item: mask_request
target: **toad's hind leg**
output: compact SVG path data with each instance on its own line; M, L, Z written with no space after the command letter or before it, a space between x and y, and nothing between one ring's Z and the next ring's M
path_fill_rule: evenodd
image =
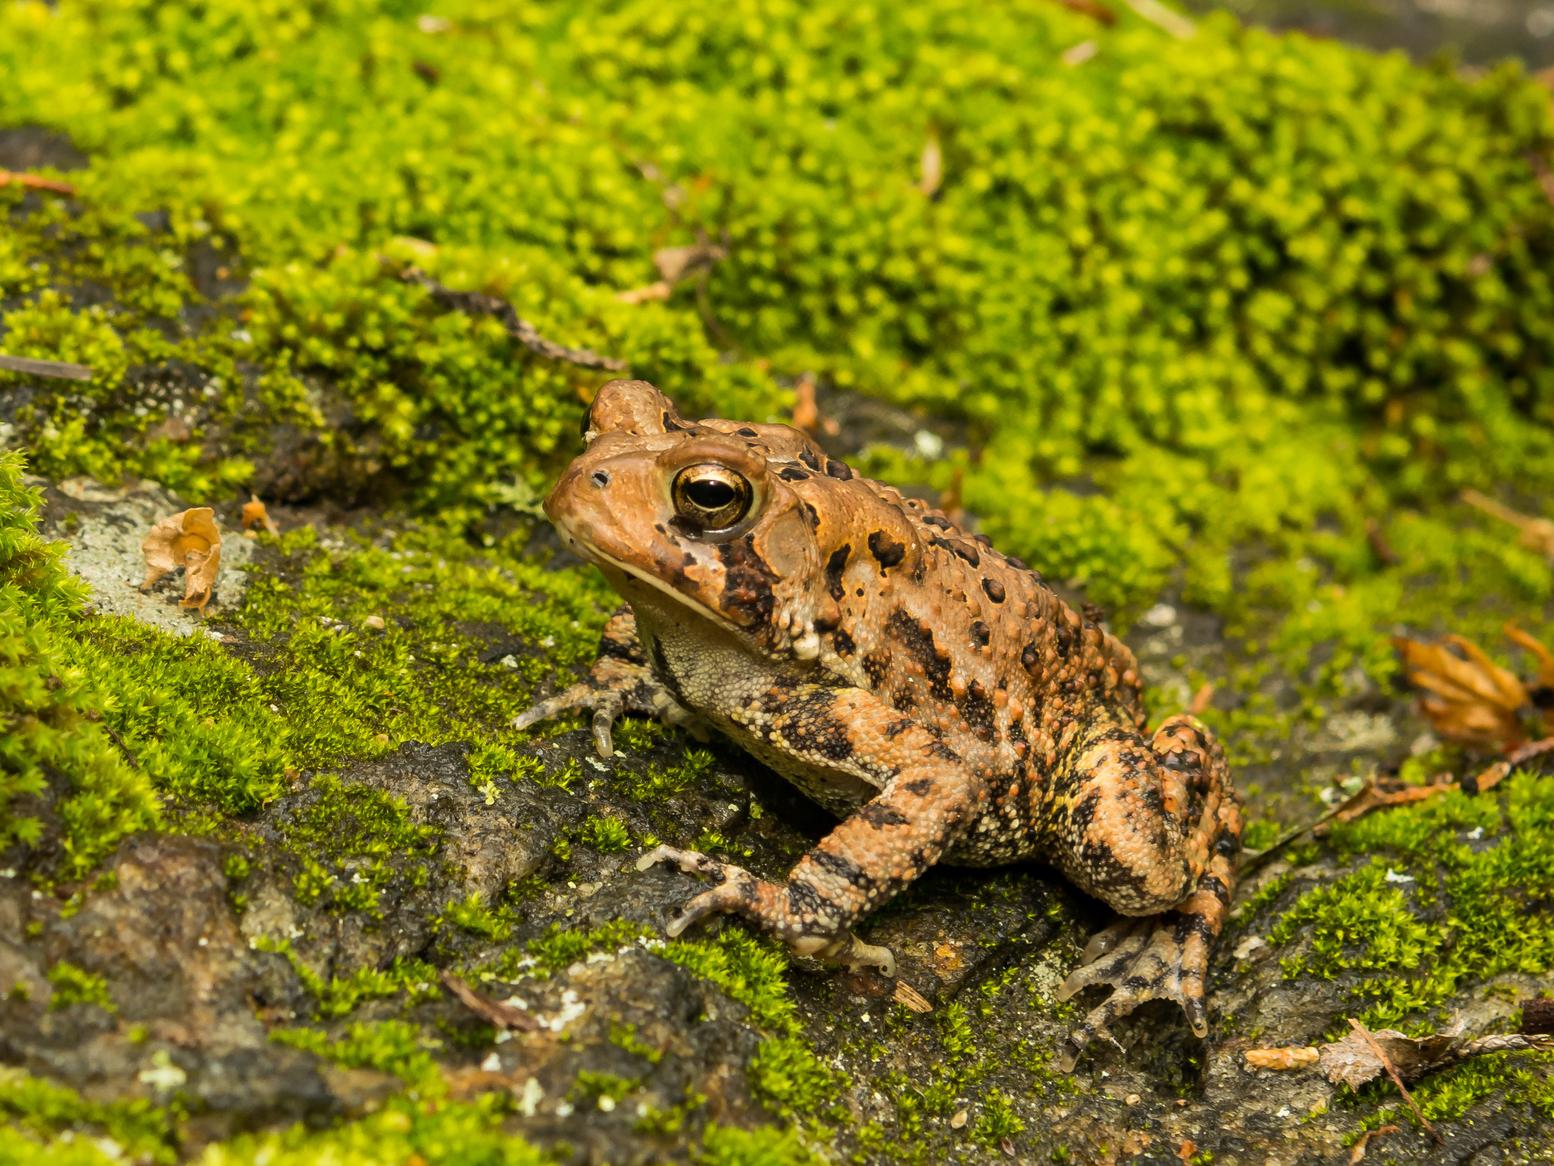
M1220 746L1195 718L1183 715L1166 721L1147 744L1134 731L1116 726L1100 729L1079 745L1068 790L1055 817L1054 860L1075 883L1130 917L1097 934L1086 948L1082 963L1059 989L1062 1000L1093 986L1110 986L1113 991L1070 1036L1059 1064L1070 1070L1088 1041L1097 1036L1113 1041L1109 1024L1150 999L1166 999L1181 1005L1196 1036L1207 1035L1204 988L1210 954L1228 913L1243 822Z

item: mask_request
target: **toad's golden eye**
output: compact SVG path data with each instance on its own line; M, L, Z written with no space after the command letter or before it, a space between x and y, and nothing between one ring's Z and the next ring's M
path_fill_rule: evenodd
M704 463L686 467L678 472L672 481L672 501L678 517L699 530L711 532L729 528L740 522L749 512L753 496L752 484L742 475L717 463Z

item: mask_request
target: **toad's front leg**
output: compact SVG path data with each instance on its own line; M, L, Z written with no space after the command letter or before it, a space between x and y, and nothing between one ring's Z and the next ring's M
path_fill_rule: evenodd
M668 927L673 935L706 914L735 913L787 942L795 952L841 963L871 965L891 975L895 966L888 950L861 943L848 928L906 887L937 861L980 812L984 788L958 754L926 730L865 690L808 684L778 685L733 715L736 724L799 763L829 768L870 782L881 790L808 852L781 883L762 880L737 867L692 852L660 847L644 856L639 867L667 860L685 870L717 877L720 883L689 901Z
M627 712L649 714L670 725L688 725L691 715L677 702L653 672L641 645L632 609L624 605L612 615L602 634L599 654L586 679L571 686L555 696L535 704L514 719L514 727L522 730L576 708L590 711L596 750L600 757L613 756L613 724Z

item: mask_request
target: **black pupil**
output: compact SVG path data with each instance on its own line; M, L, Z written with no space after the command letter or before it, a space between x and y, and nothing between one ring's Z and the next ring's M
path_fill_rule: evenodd
M690 501L700 509L712 511L721 509L733 502L736 496L734 488L727 482L711 478L694 480L686 484L685 492Z

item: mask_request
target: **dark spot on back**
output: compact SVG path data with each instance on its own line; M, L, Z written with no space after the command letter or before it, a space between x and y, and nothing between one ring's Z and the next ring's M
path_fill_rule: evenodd
M948 654L941 652L934 639L932 629L926 624L920 622L903 610L897 608L887 619L887 630L922 668L927 679L930 693L940 699L952 699L953 695L948 683L951 666Z
M820 461L813 450L807 446L799 453L799 460L810 469L819 473L821 467Z
M974 641L980 646L985 647L990 641L990 629L983 621L977 620L970 625L970 633Z
M1040 655L1034 644L1026 644L1022 650L1021 657L1022 666L1029 672L1034 672L1040 663Z
M843 657L851 656L856 649L856 644L852 637L843 629L837 628L832 635L833 648L837 655Z
M858 811L857 816L874 827L881 829L905 825L911 822L909 818L891 807L877 802L870 802Z
M880 565L882 569L887 570L900 564L904 557L906 549L904 544L895 540L882 531L875 531L870 533L867 541L870 552Z
M780 470L778 475L782 480L789 481L804 481L809 479L809 474L805 471L795 466L786 466Z
M754 438L758 436L757 432L753 429L749 427L742 427L733 431L736 435L747 438Z
M979 681L972 681L965 694L958 703L963 718L976 736L986 742L991 742L995 735L994 704Z
M832 552L827 561L825 575L829 592L833 599L840 600L846 592L841 580L851 551L851 544L843 544Z
M952 529L952 525L949 520L938 514L928 514L923 516L922 521L927 525L946 530Z
M826 473L836 479L846 481L853 477L853 471L844 463L834 459L828 459L825 466Z
M1005 599L1005 590L1003 584L998 580L990 576L982 578L982 587L989 599L996 603L1002 603Z

